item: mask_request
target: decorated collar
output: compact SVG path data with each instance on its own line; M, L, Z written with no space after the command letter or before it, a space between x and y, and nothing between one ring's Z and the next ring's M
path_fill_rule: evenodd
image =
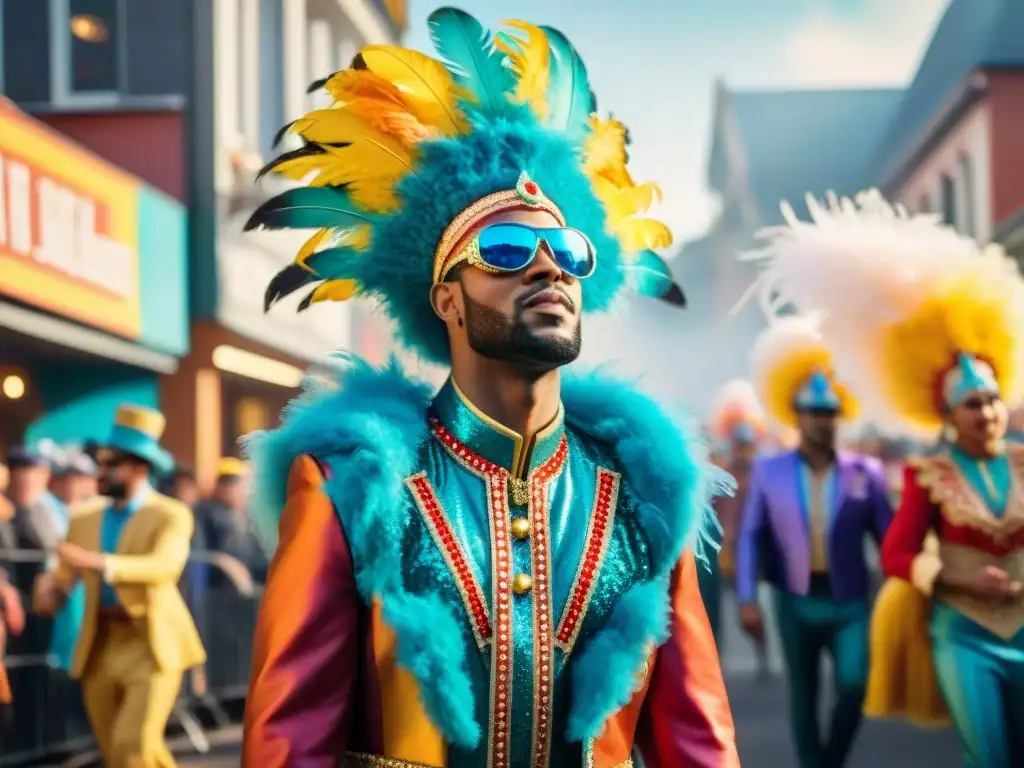
M529 440L492 419L471 403L451 377L432 401L431 410L441 425L462 444L482 458L508 470L513 478L524 479L550 459L556 453L564 433L564 408L560 405L558 413L551 423Z

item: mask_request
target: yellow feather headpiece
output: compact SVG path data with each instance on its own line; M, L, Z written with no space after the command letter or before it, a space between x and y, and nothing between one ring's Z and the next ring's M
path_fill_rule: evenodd
M378 299L397 322L401 339L426 357L442 363L448 356L443 324L430 311L428 294L434 270L433 258L448 225L477 202L514 191L523 173L536 183L570 227L582 230L596 247L598 267L584 285L584 311L606 308L625 283L639 292L681 306L686 303L666 264L652 251L672 244L670 229L645 214L661 194L654 184L636 184L627 169L628 132L620 122L599 116L584 64L574 46L557 30L512 20L496 36L463 11L445 7L431 14L428 22L438 58L396 46L372 45L362 49L351 68L334 74L322 83L335 102L295 121L287 128L303 145L281 155L265 168L305 185L274 198L254 213L247 227L315 229L291 266L280 273L267 289L266 306L303 287L310 288L299 310L323 300L344 300L363 293Z
M831 197L824 205L809 197L810 222L802 222L784 205L786 225L760 233L765 247L745 257L768 265L760 283L762 297L774 296L766 304L792 302L805 311L820 312L822 335L835 356L837 372L865 399L869 416L875 424L897 424L917 435L933 439L943 424L942 382L962 353L981 360L993 368L1003 398L1014 404L1024 395L1024 284L1017 266L998 246L983 247L944 225L934 215L914 215L885 201L877 191L869 191L852 200Z
M756 340L752 355L755 392L770 418L780 427L796 429L798 421L796 403L799 392L815 374L824 374L840 401L840 416L845 419L856 419L861 407L850 391L836 377L833 368L831 352L824 342L814 320L806 317L782 317L769 325Z

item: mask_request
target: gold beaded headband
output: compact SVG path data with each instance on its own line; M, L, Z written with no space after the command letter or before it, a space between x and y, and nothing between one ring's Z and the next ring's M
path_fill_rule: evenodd
M434 284L441 282L453 268L467 259L465 248L453 253L453 249L483 218L502 211L521 209L543 210L552 214L558 221L560 226L566 226L565 218L559 208L545 196L538 185L523 171L518 179L515 189L496 192L481 198L469 206L453 219L444 232L435 251L433 273Z

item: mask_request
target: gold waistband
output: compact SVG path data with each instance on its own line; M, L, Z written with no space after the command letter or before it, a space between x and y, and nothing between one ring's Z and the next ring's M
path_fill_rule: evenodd
M343 768L438 768L426 764L399 759L366 754L348 752L345 756ZM632 760L628 760L614 768L633 768Z
M343 764L343 768L438 768L426 764L399 759L367 754L347 752Z
M1024 595L1011 600L995 602L981 600L965 594L943 589L936 588L936 597L978 624L1004 639L1012 638L1024 625ZM966 571L990 565L1004 570L1013 581L1024 581L1024 550L1018 550L1002 558L970 547L942 543L940 550L940 555L944 566L953 571Z

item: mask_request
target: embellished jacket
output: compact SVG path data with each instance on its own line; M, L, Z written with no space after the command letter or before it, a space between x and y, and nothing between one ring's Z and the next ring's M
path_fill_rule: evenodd
M947 453L912 460L905 471L904 492L898 512L883 544L882 565L886 575L911 582L926 596L933 596L937 575L944 567L969 569L992 564L1005 570L1011 579L1024 581L1024 445L1009 444L1007 452L1011 473L1011 485L1005 510L995 515ZM963 594L945 593L940 588L936 596L982 626L1004 638L1013 637L1024 625L1024 600L1019 599L998 605L981 601Z
M292 406L281 429L256 438L258 515L272 523L279 517L279 538L258 620L242 762L252 768L407 765L455 768L540 768L550 766L627 767L636 749L648 767L738 767L731 716L713 640L697 586L692 534L704 515L709 483L686 441L653 404L624 385L593 376L565 384L559 416L530 443L481 414L450 380L436 397L393 367L378 371L356 364L337 392L308 397Z

